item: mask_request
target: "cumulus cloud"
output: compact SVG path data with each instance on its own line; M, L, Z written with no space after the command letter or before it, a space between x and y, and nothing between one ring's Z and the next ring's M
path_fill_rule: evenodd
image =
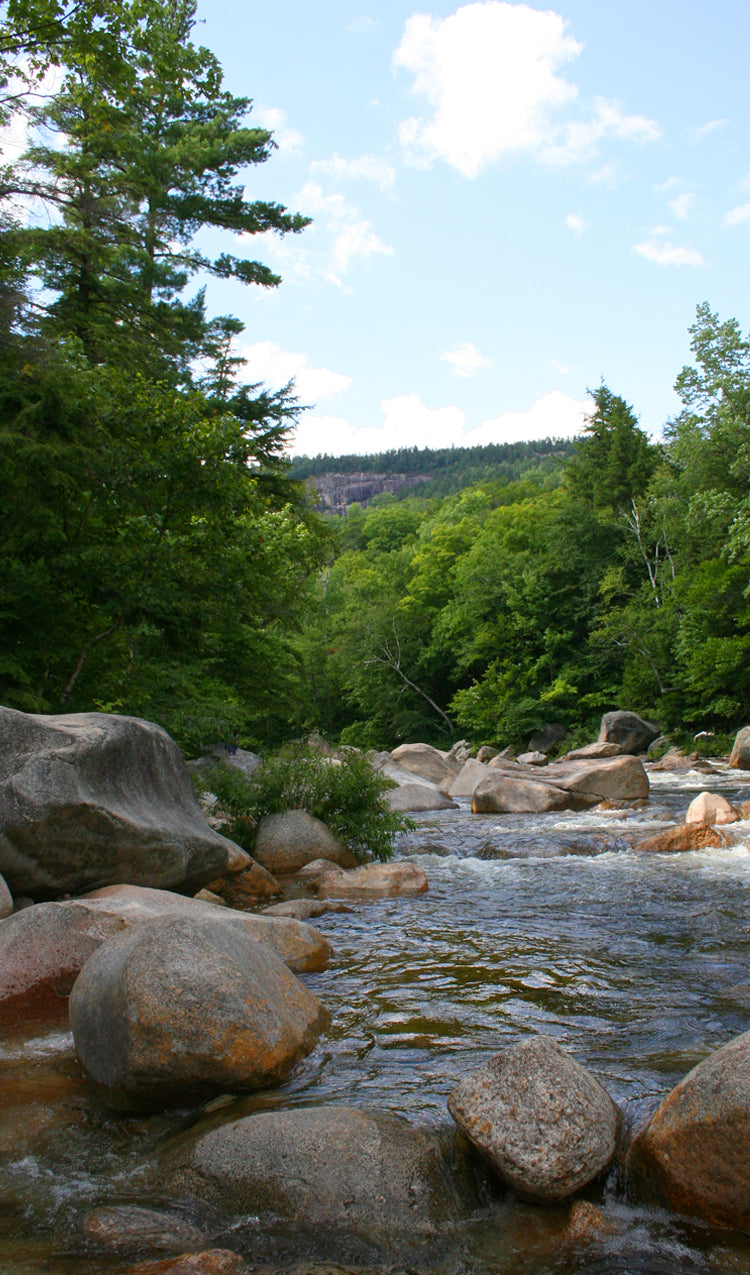
M584 219L582 215L575 213L567 213L565 220L566 227L578 235L583 234L586 230L590 228L590 224Z
M441 354L441 360L449 364L457 376L464 378L471 378L477 376L482 370L491 368L493 364L491 359L481 354L471 342L462 342Z
M370 154L366 154L354 159L347 160L335 154L331 159L314 161L310 166L312 172L320 172L338 179L362 179L372 182L384 192L392 191L395 183L396 169L382 158Z
M654 229L646 241L634 245L633 251L644 258L661 266L682 266L701 267L706 265L706 261L699 251L682 246L675 245L665 237L669 228L660 226Z
M737 206L729 211L724 218L724 225L737 225L750 219L750 203Z
M669 207L674 216L678 219L685 220L690 217L695 201L695 195L691 193L684 193L669 202Z
M296 393L302 403L317 403L320 399L338 395L346 391L352 383L352 378L325 367L320 368L310 367L308 355L298 352L288 351L271 341L264 341L243 348L241 352L246 362L247 374L252 381L261 381L273 389L281 388L294 378Z
M380 425L360 428L341 416L307 414L299 423L291 449L295 455L315 455L326 452L332 455L375 453L405 446L430 447L470 446L495 442L531 441L547 437L572 437L582 432L590 404L555 391L542 397L526 412L506 412L472 429L467 428L466 414L454 405L437 408L428 408L416 393L385 399L380 403L384 419Z
M284 111L279 108L255 106L252 121L260 127L272 131L279 153L294 153L299 152L305 139L302 134L290 126Z
M583 46L566 32L566 23L559 14L501 0L482 0L462 6L444 20L420 12L409 18L392 62L413 76L413 93L424 102L424 111L403 121L398 129L401 143L410 161L427 165L440 158L470 179L505 155L527 153L551 163L566 164L594 157L604 137L648 142L661 134L658 125L642 116L626 115L617 103L598 98L587 117L565 121L561 113L577 101L578 88L558 73L564 65L578 56Z

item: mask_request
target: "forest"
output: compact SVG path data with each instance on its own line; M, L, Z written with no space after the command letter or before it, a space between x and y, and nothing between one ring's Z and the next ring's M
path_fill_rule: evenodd
M547 720L564 722L571 738L589 739L603 710L635 708L671 731L728 733L750 718L750 343L738 324L699 304L692 330L692 363L676 376L681 408L656 444L640 429L635 407L603 383L592 390L589 423L579 441L463 449L289 462L285 451L298 408L292 384L278 393L244 382L235 344L243 326L234 316L209 314L206 288L212 276L270 289L281 280L256 259L198 250L199 231L241 235L303 233L307 219L275 203L248 200L239 175L273 157L273 135L252 125L251 102L226 91L216 57L194 42L195 8L191 1L8 0L0 33L1 122L25 121L29 147L2 165L0 241L0 703L30 712L110 711L145 716L166 725L187 752L217 738L264 748L317 729L335 741L388 748L406 739L520 744ZM317 514L302 479L349 466L430 475L431 483L328 520ZM36 92L45 75L56 87Z

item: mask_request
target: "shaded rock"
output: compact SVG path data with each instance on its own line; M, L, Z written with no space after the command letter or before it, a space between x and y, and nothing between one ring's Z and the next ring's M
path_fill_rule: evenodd
M750 1033L746 1032L719 1049L694 1068L665 1098L644 1129L635 1138L631 1153L631 1177L638 1189L678 1213L697 1217L708 1223L750 1232Z
M0 707L0 870L13 894L27 894L36 899L50 899L65 893L78 893L113 882L129 882L160 887L178 886L192 893L229 867L244 852L209 827L198 803L178 747L159 726L135 718L95 713L45 717Z
M605 1216L599 1208L591 1202L577 1199L571 1206L566 1229L566 1238L568 1242L581 1243L614 1234L617 1228L613 1222Z
M470 743L465 740L460 740L453 744L451 748L448 752L443 754L446 760L453 765L457 772L471 756L472 751Z
M327 898L364 897L391 897L424 893L428 888L427 878L423 870L409 861L367 864L351 871L333 868L323 860L306 867L299 875L312 883L320 895Z
M562 757L561 761L600 759L621 755L623 751L619 744L611 743L600 743L596 742L570 751Z
M467 1157L451 1136L412 1126L399 1117L384 1112L340 1106L324 1106L260 1112L223 1125L165 1154L157 1170L160 1189L195 1195L232 1213L266 1218L276 1214L294 1227L324 1226L382 1234L432 1232L479 1206L479 1194Z
M319 858L324 858L343 867L354 867L357 863L356 858L325 824L304 810L293 810L281 813L266 815L260 821L254 848L254 857L270 874L281 875L297 872L308 863Z
M633 848L640 852L665 853L688 851L709 848L719 848L725 846L725 840L715 829L707 825L695 824L691 823L672 827L639 842Z
M172 1251L195 1247L205 1240L202 1232L188 1220L178 1215L159 1210L131 1205L116 1205L92 1210L84 1217L83 1230L85 1237L96 1245L118 1251L145 1249Z
M417 743L402 745L393 750L391 756L401 769L408 771L417 777L437 785L451 774L455 776L461 768L461 763L442 753L428 744Z
M498 750L491 746L487 745L483 745L477 750L476 761L486 764L498 755Z
M736 735L730 755L729 762L730 767L745 770L750 770L750 725L741 729Z
M517 760L520 765L527 765L540 767L548 764L548 758L546 754L540 751L530 751L518 756Z
M0 920L11 915L14 909L14 902L7 884L2 876L0 876Z
M253 752L219 743L208 746L201 757L187 763L188 769L198 771L220 763L241 771L246 777L251 778L262 764L262 758Z
M560 1201L576 1193L601 1173L611 1162L615 1154L621 1113L601 1085L549 1037L535 1035L500 1053L461 1082L450 1094L447 1106L462 1131L493 1166L507 1185L526 1198L547 1202Z
M617 743L624 753L634 755L646 751L650 743L657 738L660 732L658 728L635 713L620 710L603 714L597 743Z
M207 888L204 888L193 896L196 901L216 904L216 905L224 907L230 906L222 897Z
M655 771L670 771L686 769L690 769L697 760L697 754L686 755L683 750L677 746L673 746L656 762L649 763L649 769Z
M212 1249L199 1252L186 1253L170 1258L140 1262L128 1269L127 1275L250 1275L250 1269L245 1263L240 1254L228 1249Z
M104 1103L119 1110L137 1111L176 1105L215 1093L260 1088L280 1081L297 1061L312 1049L329 1015L275 954L217 918L209 920L176 916L159 919L102 945L85 964L70 995L69 1010L77 1056Z
M510 813L539 812L569 808L572 800L567 793L549 783L507 774L498 771L483 778L475 789L472 800L472 812L477 813Z
M750 819L750 801L746 801L741 803L737 808L741 818L744 821ZM16 902L16 908L18 905L18 899Z
M650 790L648 778L641 760L628 754L609 758L559 762L550 764L544 771L544 781L551 783L569 793L583 805L593 805L604 799L615 800L640 800L648 797Z
M566 727L560 723L550 723L543 726L533 734L528 743L528 752L534 752L549 753L564 737L566 733Z
M128 886L113 886L92 893L80 901L95 911L119 916L135 926L159 917L180 914L202 919L218 918L226 924L237 928L250 938L272 949L293 972L314 972L325 968L331 956L331 945L318 931L307 925L289 918L270 917L222 908L168 892Z
M444 809L453 809L457 808L454 802L434 785L420 782L402 784L398 787L389 791L385 795L385 800L389 809L406 813Z
M686 824L694 824L723 825L738 822L739 814L726 798L719 794L705 791L695 797L688 808L685 818Z
M251 906L261 900L279 896L282 892L280 885L270 873L258 863L251 859L249 866L243 871L219 877L209 883L208 890L218 896L220 900L232 907L240 909Z
M471 797L480 781L488 774L488 766L476 759L468 759L459 773L453 780L448 790L448 794L452 797Z

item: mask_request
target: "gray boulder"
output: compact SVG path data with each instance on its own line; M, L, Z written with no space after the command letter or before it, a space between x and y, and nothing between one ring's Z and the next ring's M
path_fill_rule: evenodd
M426 743L403 744L393 750L391 756L400 768L423 780L437 785L451 775L455 776L461 768L462 763Z
M534 750L519 755L517 760L520 765L542 767L548 765L548 756L543 752Z
M737 734L730 754L729 765L733 768L745 770L750 770L750 726L741 729Z
M448 796L453 797L472 797L477 786L488 773L488 765L476 759L468 759L459 773L454 779L448 790Z
M560 723L549 723L544 725L533 734L528 744L528 751L548 753L565 737L566 727Z
M96 713L44 717L0 707L0 869L12 893L45 899L82 892L111 883L128 882L159 887L178 887L191 894L218 875L248 862L243 850L210 828L199 806L178 748L162 728L139 719Z
M222 1092L261 1088L281 1081L297 1061L311 1050L329 1015L275 954L217 918L209 920L175 916L157 920L103 944L86 963L71 993L69 1011L75 1046L80 1062L104 1103L118 1110L135 1111L178 1105Z
M634 755L645 752L649 746L660 734L659 728L632 712L618 710L602 715L598 739L598 743L617 743L623 752Z
M476 756L476 760L482 763L487 763L497 756L499 750L492 746L488 745L482 745L478 750Z
M611 1163L616 1150L620 1120L619 1110L598 1081L548 1037L535 1035L502 1052L462 1081L448 1097L448 1108L462 1131L488 1160L506 1184L523 1197L538 1201L555 1202L568 1198L587 1185Z
M570 751L562 757L560 761L603 759L623 754L623 749L616 743L600 743L596 742Z
M235 1214L284 1219L290 1228L322 1227L389 1239L394 1233L433 1233L477 1208L481 1202L467 1156L452 1136L412 1126L400 1117L384 1112L336 1105L260 1112L223 1125L167 1152L158 1168L159 1189L195 1197Z
M444 809L453 809L457 808L455 803L432 783L420 782L415 781L411 783L402 783L397 787L388 791L385 795L385 801L390 810L403 812L420 812ZM387 767L383 773L388 774Z
M649 796L650 788L647 774L640 759L631 755L622 755L599 759L588 759L550 764L544 771L544 779L569 793L576 803L582 805L592 805L604 800L643 800Z
M646 1126L635 1138L631 1152L631 1175L637 1189L675 1212L696 1217L709 1224L750 1232L750 1032L746 1032L710 1055L694 1069L668 1094Z
M275 876L293 873L318 858L324 858L342 867L351 868L357 865L357 859L326 825L304 810L293 810L282 813L266 815L260 821L254 847L254 857L264 868Z
M497 769L492 770L479 782L474 791L472 799L472 812L477 813L538 813L569 808L573 803L568 793L550 783L516 774L509 774Z
M321 898L340 898L371 899L422 894L428 890L428 882L424 870L407 859L389 863L370 863L349 871L338 868L323 859L307 865L299 875L311 883Z

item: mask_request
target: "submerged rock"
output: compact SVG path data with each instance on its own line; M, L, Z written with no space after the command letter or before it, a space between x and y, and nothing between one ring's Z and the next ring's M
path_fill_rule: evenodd
M720 848L726 845L725 839L711 825L692 823L691 824L677 825L638 842L634 848L637 852L658 853L672 853L711 848Z
M78 893L111 883L126 882L158 887L181 887L191 894L220 873L247 862L243 850L211 829L201 811L178 747L162 728L136 718L96 713L41 717L0 707L0 868L12 893L43 900Z
M123 1252L141 1249L163 1251L173 1251L196 1246L205 1241L204 1235L193 1223L177 1214L133 1205L116 1205L94 1209L86 1214L83 1223L83 1232L86 1239L100 1247Z
M631 1174L637 1189L678 1213L696 1217L710 1224L750 1232L750 1031L734 1039L700 1063L667 1095L644 1129L635 1138L631 1153Z
M239 1253L226 1249L212 1249L199 1252L186 1253L165 1259L140 1262L128 1269L126 1275L250 1275L250 1270Z
M448 1108L462 1131L491 1164L507 1186L528 1199L554 1203L572 1196L607 1168L615 1154L620 1123L620 1111L597 1080L547 1036L533 1036L500 1053L461 1082L448 1097Z
M69 1011L77 1055L103 1102L117 1110L136 1111L179 1105L212 1094L263 1087L279 1082L302 1056L309 1052L329 1019L327 1013L274 953L218 919L204 920L178 916L160 919L102 945L84 966L70 997Z

